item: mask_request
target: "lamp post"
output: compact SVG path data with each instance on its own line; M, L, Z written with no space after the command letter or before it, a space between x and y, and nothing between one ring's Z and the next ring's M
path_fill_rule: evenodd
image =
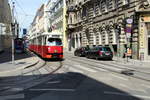
M12 31L11 29L12 33L12 64L15 64L14 49L14 45L15 31L15 21L14 14L15 2L13 2L12 15L12 22L11 27Z

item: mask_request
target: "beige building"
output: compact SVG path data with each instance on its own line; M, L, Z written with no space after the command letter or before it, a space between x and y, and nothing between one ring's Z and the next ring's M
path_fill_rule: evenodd
M132 52L132 58L135 59L147 60L150 59L150 38L149 34L150 28L150 4L149 0L78 0L80 1L74 0L66 0L67 8L67 32L68 44L69 42L68 48L69 50L73 50L81 46L91 46L102 45L111 47L111 48L114 53L114 55L118 56L123 57L125 52L126 52L127 48L131 48Z
M10 6L8 2L8 0L0 0L0 51L1 51L5 48L10 48L11 46L11 33L10 31L11 19L12 21L11 16L11 11Z

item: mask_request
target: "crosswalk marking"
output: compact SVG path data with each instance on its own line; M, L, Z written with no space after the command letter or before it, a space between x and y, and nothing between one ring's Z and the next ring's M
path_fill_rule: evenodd
M103 72L107 72L109 71L102 68L94 67L96 69Z
M75 72L77 72L83 74L84 72L75 68L71 67L69 67L69 70Z
M74 65L77 67L87 71L95 73L96 71L97 73L97 71L88 67L83 66L79 65Z
M150 88L150 85L145 84L141 84L141 86L143 86L147 88Z
M105 68L118 71L122 71L122 69L109 66L109 65L97 64L95 65L102 66Z
M42 67L42 68L39 69L40 73L43 74L48 74L49 73L46 69Z
M127 78L116 75L112 74L111 76L124 80L127 81L129 80Z

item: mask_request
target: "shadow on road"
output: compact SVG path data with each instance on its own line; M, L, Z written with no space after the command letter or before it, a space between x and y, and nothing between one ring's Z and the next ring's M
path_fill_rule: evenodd
M0 54L0 65L2 63L6 63L12 61L12 55L11 50L5 50L4 52ZM15 60L19 60L31 57L33 56L27 52L23 52L25 53L15 53Z
M6 85L2 87L2 84L9 84L13 85L10 87L24 88L24 87L32 85L39 82L36 86L33 86L24 90L24 91L15 92L15 94L13 91L13 95L22 94L24 94L24 98L14 99L12 98L8 100L142 100L142 99L135 97L123 91L108 85L104 83L91 78L79 73L69 72L67 73L54 74L38 75L32 75L13 77L1 77L0 80L0 88L4 88ZM4 90L0 90L0 95L5 94L3 94ZM40 82L41 80L42 82L41 84ZM6 93L7 95L9 94L7 93Z

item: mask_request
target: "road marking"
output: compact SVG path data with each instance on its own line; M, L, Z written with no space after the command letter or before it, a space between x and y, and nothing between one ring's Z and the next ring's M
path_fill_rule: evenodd
M83 66L79 65L74 65L77 67L87 71L95 73L96 71L97 73L97 71L88 67Z
M128 81L128 79L123 77L112 74L112 76L123 80Z
M80 70L76 69L72 67L69 67L69 70L75 72L77 72L83 74L84 72Z
M69 91L74 92L76 90L74 89L28 89L31 91Z
M109 71L102 68L94 67L96 69L103 72L107 72Z
M61 83L61 81L54 81L50 82L47 82L47 84L52 84Z
M15 94L17 95L12 95L4 96L0 96L0 100L15 99L21 99L25 98L25 95L23 94Z
M146 91L142 89L137 88L139 89L135 88L126 86L128 85L122 84L118 84L121 86L129 90L136 91L138 91L146 93Z
M103 66L103 68L107 69L105 68L109 69L119 71L123 70L118 68L112 67L108 66L110 65L97 64L95 64L99 66Z
M109 91L104 91L104 94L116 95L125 96L134 97L146 99L150 99L150 96L138 95L136 94L130 95L126 93L122 93Z
M145 84L141 84L141 86L143 86L147 88L150 88L150 85Z
M25 89L21 88L12 88L9 90L8 91L16 92L23 91Z
M50 74L49 73L46 69L42 67L42 68L39 69L39 70L42 75L46 74Z

